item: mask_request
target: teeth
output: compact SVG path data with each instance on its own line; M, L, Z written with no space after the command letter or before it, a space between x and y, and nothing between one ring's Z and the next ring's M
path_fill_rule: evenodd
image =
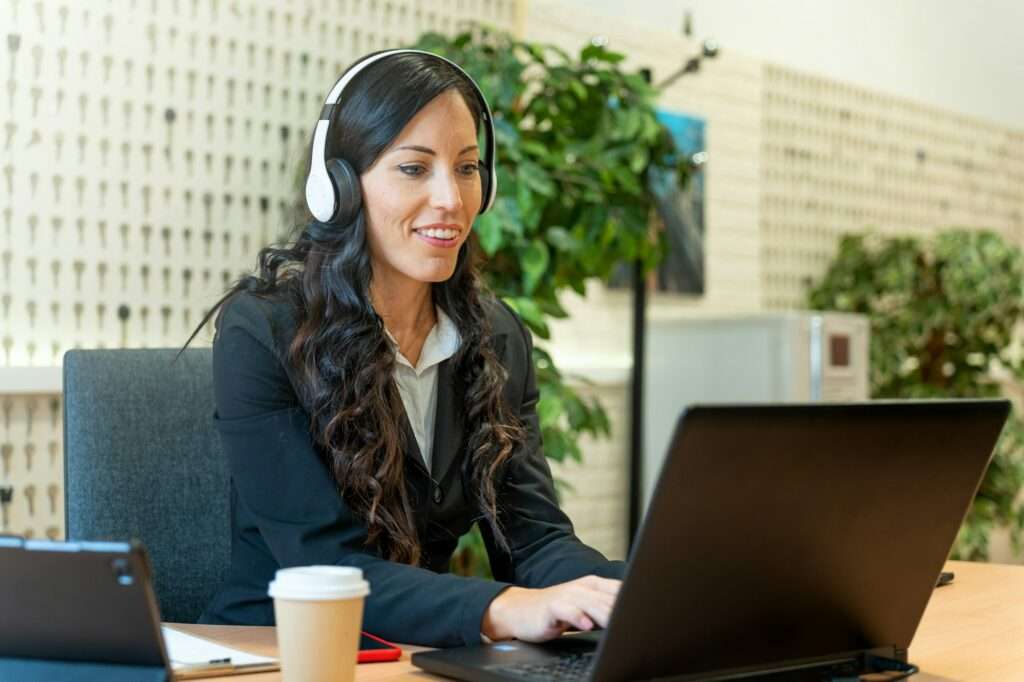
M426 236L439 239L453 239L457 236L458 232L452 229L430 228L418 230L418 232Z

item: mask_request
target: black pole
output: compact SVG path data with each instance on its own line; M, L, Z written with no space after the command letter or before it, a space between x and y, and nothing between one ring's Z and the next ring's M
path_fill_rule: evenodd
M633 264L633 356L630 405L631 419L630 431L629 508L627 550L631 549L639 527L643 512L642 506L643 496L643 421L644 359L647 291L643 262L639 260ZM640 72L648 84L652 79L651 69L641 69Z
M638 531L643 511L642 507L643 493L642 485L643 477L643 401L645 364L644 359L646 311L646 279L642 262L638 261L633 267L633 357L630 406L631 410L629 503L629 529L627 541L627 551L631 548Z

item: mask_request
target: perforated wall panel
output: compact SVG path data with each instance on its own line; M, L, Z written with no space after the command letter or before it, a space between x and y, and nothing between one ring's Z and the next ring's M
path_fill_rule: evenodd
M328 0L283 2L276 0L125 0L90 2L10 0L0 4L0 149L0 368L59 365L64 351L73 347L179 347L228 284L253 266L258 249L281 234L298 191L298 167L325 94L348 62L369 51L407 45L426 29L452 33L466 20L475 19L513 31L518 9L515 0ZM0 385L3 413L0 435L0 494L12 496L3 506L2 531L57 536L63 533L60 403L58 395L5 396ZM209 326L197 343L210 343Z
M1015 243L1024 244L1024 129L1012 129L779 66L765 64L763 83L761 170L762 272L762 300L765 308L786 309L805 307L807 282L824 274L842 233L872 228L884 234L925 236L950 227L987 228L996 230Z

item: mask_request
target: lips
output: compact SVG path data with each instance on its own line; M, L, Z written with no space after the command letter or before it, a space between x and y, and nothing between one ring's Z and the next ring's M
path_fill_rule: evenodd
M413 232L421 237L429 239L433 243L442 243L456 241L461 232L460 226L456 224L446 223L434 223L436 224L424 225L419 227L413 228Z
M440 224L440 223L413 228L413 231L417 238L434 247L447 248L453 248L459 244L459 238L461 231L458 225L450 224Z
M457 238L460 230L448 227L426 227L424 228L417 228L413 231L419 234L436 239L449 240Z

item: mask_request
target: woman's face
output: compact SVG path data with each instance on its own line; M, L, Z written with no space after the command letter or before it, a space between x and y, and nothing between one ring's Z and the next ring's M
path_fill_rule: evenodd
M481 181L477 168L479 157L474 119L461 95L453 89L441 94L419 111L373 165L361 175L361 182L374 282L400 285L410 280L425 283L446 281L453 274L460 248L467 238L482 201Z

